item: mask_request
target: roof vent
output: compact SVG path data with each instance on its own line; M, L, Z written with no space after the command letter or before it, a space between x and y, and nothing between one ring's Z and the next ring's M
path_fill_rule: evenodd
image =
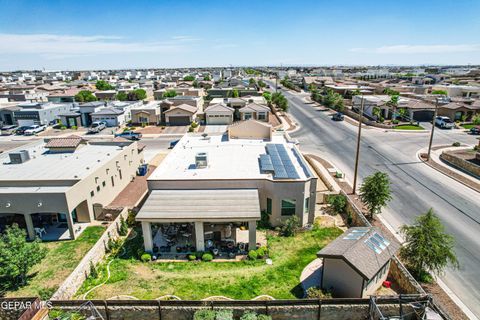
M30 156L28 150L21 150L17 152L13 152L9 153L10 161L11 164L20 164L30 160Z
M203 152L199 153L197 153L195 157L195 164L197 169L202 168L206 168L208 165L208 160L207 153Z

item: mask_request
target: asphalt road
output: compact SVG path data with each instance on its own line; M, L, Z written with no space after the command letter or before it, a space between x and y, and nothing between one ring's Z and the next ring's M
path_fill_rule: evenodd
M448 233L452 234L456 240L456 251L460 264L460 270L448 270L442 278L448 286L476 316L480 316L480 194L429 167L418 160L416 153L420 149L428 146L429 132L421 133L400 133L370 128L362 130L362 136L359 175L360 180L378 170L388 173L392 183L393 199L382 213L383 218L397 230L401 225L412 223L415 217L432 208L441 219ZM309 104L304 103L301 95L281 90L289 101L290 110L289 112L300 125L300 129L290 134L299 140L302 151L316 153L329 160L346 174L347 180L352 181L356 146L357 127L344 121L338 122L332 121L328 115ZM447 130L435 130L434 145L450 144L456 141L473 145L479 142L473 137L462 132ZM430 129L430 123L421 125Z

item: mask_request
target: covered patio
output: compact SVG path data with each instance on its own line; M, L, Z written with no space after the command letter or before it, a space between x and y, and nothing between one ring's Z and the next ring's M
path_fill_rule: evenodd
M153 190L140 211L136 217L136 221L141 221L144 240L145 251L154 253L160 257L169 257L188 254L198 251L210 251L217 257L226 257L231 258L238 254L245 254L250 249L256 249L256 221L260 219L260 209L257 189L206 189L204 190Z

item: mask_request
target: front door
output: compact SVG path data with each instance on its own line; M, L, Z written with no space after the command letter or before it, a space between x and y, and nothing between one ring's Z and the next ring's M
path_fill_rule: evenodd
M76 207L72 212L72 219L74 223L77 223L78 221Z

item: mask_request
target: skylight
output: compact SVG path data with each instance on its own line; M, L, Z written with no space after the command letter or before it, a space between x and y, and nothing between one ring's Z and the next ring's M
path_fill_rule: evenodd
M376 232L374 232L366 241L365 239L365 244L376 253L379 254L382 252L389 246L390 242Z
M343 239L348 240L357 240L359 239L366 234L368 230L366 229L357 229L353 230L344 237Z

